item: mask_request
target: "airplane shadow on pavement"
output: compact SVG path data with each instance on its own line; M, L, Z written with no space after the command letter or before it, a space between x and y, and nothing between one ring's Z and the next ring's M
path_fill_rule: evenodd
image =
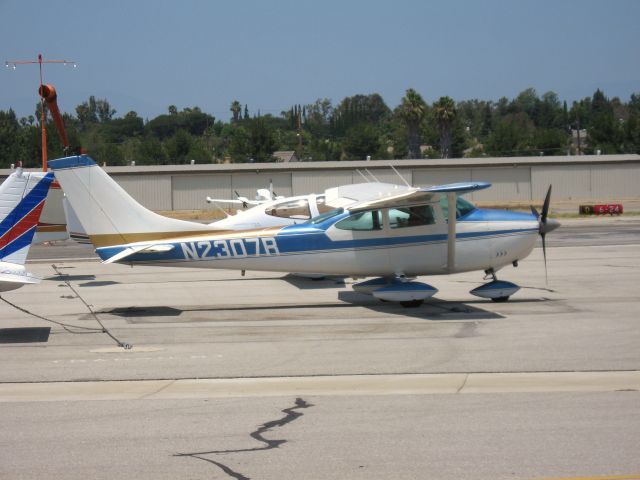
M454 302L431 299L417 308L407 308L395 303L382 302L366 295L348 291L340 291L338 295L338 301L329 303L311 303L252 305L209 305L182 307L157 305L147 306L129 306L105 309L96 313L111 315L123 318L132 323L182 323L223 320L228 320L230 315L242 321L243 313L247 314L245 319L253 321L274 320L274 314L281 312L283 318L298 318L298 311L300 318L311 320L325 317L324 311L332 310L331 316L335 316L336 311L344 310L343 318L352 318L359 315L366 317L373 313L388 317L391 323L394 316L416 318L431 321L489 320L503 318L505 316L465 302ZM368 309L372 313L365 313Z

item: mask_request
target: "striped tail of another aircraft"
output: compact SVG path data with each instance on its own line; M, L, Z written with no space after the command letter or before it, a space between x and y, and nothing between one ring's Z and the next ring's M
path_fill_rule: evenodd
M25 270L24 266L49 189L54 177L53 173L35 172L24 172L20 168L13 173L0 185L0 292L16 289L25 284L35 283L39 281Z

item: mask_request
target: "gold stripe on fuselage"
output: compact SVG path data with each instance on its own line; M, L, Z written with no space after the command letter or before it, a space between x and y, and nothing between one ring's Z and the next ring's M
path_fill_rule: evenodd
M227 230L193 231L167 232L131 233L113 234L99 234L89 235L90 242L97 248L126 244L145 242L183 240L187 238L197 240L214 236L218 239L237 238L250 238L265 235L272 235L283 228L282 226L274 227L261 228L246 230Z

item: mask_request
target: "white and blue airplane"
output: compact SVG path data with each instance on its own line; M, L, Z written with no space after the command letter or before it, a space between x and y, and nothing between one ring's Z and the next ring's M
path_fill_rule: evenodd
M25 265L28 252L33 240L49 189L54 177L53 173L35 172L24 172L21 168L17 168L0 186L0 292L10 291L28 284L40 283L40 279L34 276L26 270Z
M217 230L208 225L162 217L142 207L109 177L90 157L84 155L63 158L49 162L70 203L104 263L273 271L350 276L356 278L373 278L353 285L355 291L371 294L382 300L399 302L405 306L417 306L437 292L436 288L415 280L416 276L448 274L479 270L492 278L490 282L471 291L475 295L497 301L505 301L520 288L511 282L497 280L496 272L505 266L515 265L531 253L538 235L542 235L546 258L545 235L560 225L548 217L551 188L547 193L541 215L534 209L529 213L479 209L459 195L490 187L486 182L469 182L435 186L424 188L383 184L349 185L328 190L322 203L334 209L296 225L238 230Z

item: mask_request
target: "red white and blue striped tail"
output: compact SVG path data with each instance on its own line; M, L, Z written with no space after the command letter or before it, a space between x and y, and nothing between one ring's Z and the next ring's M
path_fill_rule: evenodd
M54 179L53 172L46 173L42 172L23 172L20 168L7 178L0 186L0 261L24 266L29 248L32 242L41 213L51 184Z

